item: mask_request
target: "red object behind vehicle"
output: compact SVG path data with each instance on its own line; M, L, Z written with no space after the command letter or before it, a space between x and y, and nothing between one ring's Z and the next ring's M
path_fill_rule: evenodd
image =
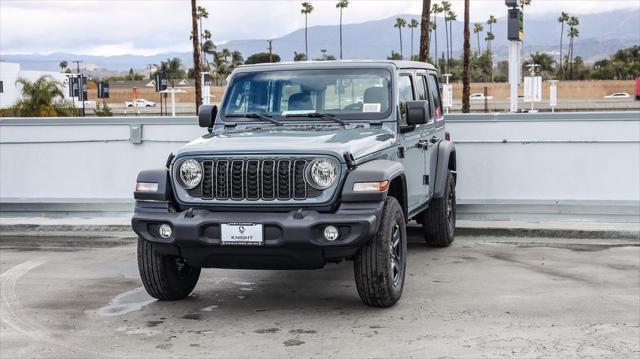
M636 80L636 97L635 95L636 100L640 101L640 78L639 76Z

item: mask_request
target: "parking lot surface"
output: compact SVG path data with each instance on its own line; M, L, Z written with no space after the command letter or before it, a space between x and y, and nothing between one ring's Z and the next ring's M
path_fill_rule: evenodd
M402 300L390 309L368 308L361 303L355 288L351 261L315 271L282 271L204 270L192 297L180 302L159 302L146 295L138 277L134 241L109 239L4 237L0 240L1 313L0 356L4 358L41 357L219 357L223 358L322 357L596 357L637 358L640 354L640 242L636 240L599 240L595 239L459 237L449 249L434 249L424 246L415 235L410 240L407 279Z

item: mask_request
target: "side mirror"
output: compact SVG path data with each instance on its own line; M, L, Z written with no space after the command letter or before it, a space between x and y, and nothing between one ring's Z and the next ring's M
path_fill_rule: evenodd
M407 101L405 105L406 116L407 124L411 126L423 124L427 123L427 119L429 118L430 114L430 109L428 101L420 100L422 101Z
M199 126L205 128L212 129L215 122L216 116L217 118L218 109L216 105L202 105L199 109L198 117L199 121Z

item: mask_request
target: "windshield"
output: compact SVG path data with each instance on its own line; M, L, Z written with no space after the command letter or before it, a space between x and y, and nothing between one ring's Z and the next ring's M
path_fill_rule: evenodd
M229 86L222 108L222 114L226 116L236 117L247 114L260 114L270 116L302 117L306 114L318 113L331 114L344 119L379 119L389 114L391 73L384 69L326 69L320 70L265 71L236 74ZM305 117L310 120L318 117Z

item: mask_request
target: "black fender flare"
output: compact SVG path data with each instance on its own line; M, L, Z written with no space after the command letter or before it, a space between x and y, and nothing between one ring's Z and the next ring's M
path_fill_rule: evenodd
M449 165L450 160L453 158L453 166L452 170L454 175L454 178L457 182L456 152L454 144L449 141L441 141L438 146L438 150L436 170L435 179L434 192L433 194L434 198L442 198L444 193L448 172L450 170Z
M156 183L158 186L156 192L141 192L134 189L134 198L138 201L164 201L168 202L173 200L173 195L169 172L167 169L153 169L149 170L144 170L138 173L137 182L152 183Z
M382 201L386 200L388 191L382 192L353 192L353 184L360 182L381 182L387 180L391 182L398 177L402 177L403 191L405 198L406 196L406 180L404 179L405 173L403 164L400 162L382 159L378 159L359 165L354 169L349 172L343 186L341 197L342 201L347 202L361 202ZM403 201L406 203L406 197Z

